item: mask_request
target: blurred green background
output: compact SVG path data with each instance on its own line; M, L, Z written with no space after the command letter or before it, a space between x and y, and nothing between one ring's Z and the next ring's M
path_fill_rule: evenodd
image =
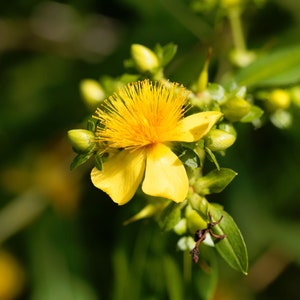
M93 187L89 179L90 166L85 166L70 172L69 167L74 155L66 137L67 130L82 126L89 113L82 101L79 90L79 82L85 78L98 79L102 75L118 76L124 72L123 61L129 57L131 43L139 43L151 47L172 42L178 45L178 53L165 72L170 79L188 85L201 70L208 47L212 47L211 81L217 80L229 70L228 55L232 42L228 21L222 14L211 11L192 12L190 0L154 0L150 1L128 0L85 0L59 1L21 0L17 1L0 1L0 138L1 142L0 183L0 300L21 299L44 300L145 299L187 299L183 279L183 255L176 250L177 237L172 233L162 233L155 222L148 220L123 226L123 222L139 210L143 205L136 199L123 207L118 207L99 190ZM219 162L222 166L231 168L240 173L227 190L211 199L224 205L241 229L249 249L250 269L247 277L232 270L221 261L215 299L300 299L299 287L300 277L300 174L300 131L299 110L294 110L294 124L290 129L280 130L269 124L255 131L251 125L239 125L238 130L238 141ZM300 31L300 4L298 0L248 1L243 21L249 48L266 50L299 43ZM205 281L197 277L197 267L193 265L194 287L199 295L205 288Z

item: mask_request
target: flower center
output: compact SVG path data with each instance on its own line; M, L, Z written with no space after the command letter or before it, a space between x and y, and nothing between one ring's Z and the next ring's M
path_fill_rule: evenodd
M161 143L169 141L175 131L179 121L183 116L185 110L184 106L189 92L183 87L176 83L164 82L157 82L153 83L148 80L145 80L129 84L110 97L104 103L101 108L97 108L96 115L100 122L100 126L97 129L96 134L100 141L107 143L109 147L113 148L134 149L157 143Z

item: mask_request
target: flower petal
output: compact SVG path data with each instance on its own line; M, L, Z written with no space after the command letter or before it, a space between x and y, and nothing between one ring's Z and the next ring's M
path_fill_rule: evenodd
M212 127L216 122L222 115L222 112L212 111L208 111L206 112L202 112L191 115L186 117L180 121L176 129L175 133L169 141L173 141L192 142L197 141L207 134Z
M162 197L170 199L176 202L183 202L188 192L189 184L187 175L184 166L178 158L168 147L163 144L157 144L149 148L147 154L145 177L142 185L142 189L147 195Z
M112 200L120 205L127 203L134 195L142 179L145 167L145 150L128 151L124 150L110 158L103 164L103 168L101 171L96 168L93 169L91 173L91 179L94 185L105 192L110 196Z

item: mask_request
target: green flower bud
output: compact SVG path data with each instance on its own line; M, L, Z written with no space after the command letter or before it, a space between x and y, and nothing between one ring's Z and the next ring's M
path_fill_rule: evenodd
M300 86L296 86L292 88L291 88L289 92L290 92L290 95L291 99L296 106L300 107Z
M131 47L131 55L138 70L143 73L148 71L152 72L155 69L159 67L159 60L156 54L150 49L142 45L138 44L133 44Z
M233 135L235 136L233 137L237 137L237 133L234 127L231 123L223 122L219 124L218 127L220 129L224 131Z
M208 202L205 197L198 195L200 194L195 193L191 193L188 197L189 202L194 210L196 210L202 218L207 218L208 208L209 203Z
M83 100L84 98L85 103L89 109L94 110L105 98L105 94L102 88L99 83L95 80L91 79L86 79L81 81L80 86L80 90Z
M185 214L186 219L187 223L187 226L190 232L193 233L198 229L202 229L207 227L207 222L201 217L197 211L188 206L186 209Z
M93 133L91 131L82 129L74 129L68 131L68 137L73 147L76 152L83 153L89 150L91 146L95 143L95 137Z
M269 95L266 104L269 110L274 111L278 109L284 109L282 110L289 108L291 100L288 92L282 89L274 89Z
M206 90L208 82L208 77L209 77L208 73L208 69L210 61L211 55L211 49L209 49L207 57L205 61L205 63L203 68L198 78L197 83L197 92L202 92Z
M194 248L195 244L195 242L193 238L189 236L185 236L181 238L180 238L178 242L177 241L177 246L179 250L184 251L190 251Z
M225 150L231 146L235 141L236 140L236 136L225 131L218 129L212 129L209 133L205 138L205 144L210 150L215 151L221 151Z
M251 63L256 59L256 53L252 51L236 49L235 49L231 51L230 55L230 59L232 63L241 68L248 66Z
M272 115L271 113L270 119L273 124L277 127L281 129L285 129L290 127L292 123L292 116L290 112L284 110L278 109Z
M176 234L181 235L185 234L187 229L187 224L186 219L181 219L174 227L173 229Z
M242 119L250 110L251 109L251 105L249 102L242 98L235 96L235 97L228 99L222 107L222 111L224 114L225 118L232 122L238 121Z

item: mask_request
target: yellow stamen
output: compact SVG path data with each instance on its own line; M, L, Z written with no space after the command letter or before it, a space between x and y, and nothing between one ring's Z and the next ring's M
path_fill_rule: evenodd
M157 82L153 84L147 80L128 85L110 97L96 112L98 118L101 124L98 128L96 134L100 141L107 143L109 147L115 148L132 149L137 149L149 145L168 141L169 137L173 135L179 122L182 118L185 111L184 107L189 92L183 87L176 83L162 82Z

